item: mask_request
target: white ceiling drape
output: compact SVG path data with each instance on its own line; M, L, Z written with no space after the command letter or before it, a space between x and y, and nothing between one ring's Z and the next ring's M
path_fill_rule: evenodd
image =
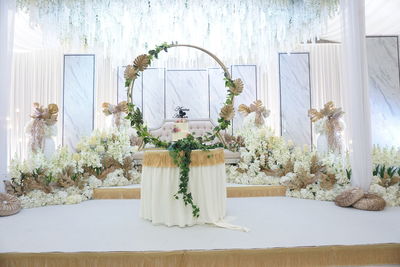
M356 186L368 191L372 177L372 152L371 129L370 102L368 86L368 79L366 49L365 26L364 1L341 0L341 5L343 24L343 39L342 46L343 52L342 56L343 72L343 85L345 118L347 123L347 133L350 140L349 154L352 171L351 180L352 185Z

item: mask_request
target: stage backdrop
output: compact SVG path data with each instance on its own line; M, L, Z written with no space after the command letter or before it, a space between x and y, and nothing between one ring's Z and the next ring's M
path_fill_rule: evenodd
M57 103L62 111L63 97L63 60L65 51L48 49L14 54L10 109L10 117L8 123L9 146L7 155L9 163L12 157L17 156L25 158L27 154L27 140L24 129L25 125L29 122L33 102L39 102L43 104ZM397 37L390 36L382 37L367 38L367 47L369 67L370 85L370 90L378 90L378 94L371 93L372 108L385 115L384 120L377 121L373 116L374 131L388 131L393 138L389 140L380 140L380 135L373 133L374 138L373 142L379 144L389 144L399 146L400 142L393 137L400 123L392 123L387 118L394 120L399 117L398 108L399 100L392 101L399 98L399 68L395 65L398 60ZM311 107L320 108L328 101L333 100L338 106L342 106L343 100L341 61L341 44L309 44L298 48L295 52L309 53L309 74L304 67L292 65L289 61L287 67L305 79L310 78L310 91L304 90L301 99L308 99L311 94ZM233 65L232 69L235 76L241 76L251 96L243 95L246 99L238 99L237 104L244 103L248 104L254 99L261 99L271 111L270 118L265 122L274 129L276 134L280 134L281 113L280 100L281 87L279 83L281 79L279 71L279 58L287 55L277 53L267 59L267 66L263 68L258 65L237 65L238 71ZM163 68L147 69L135 83L134 100L139 106L143 105L144 115L150 126L155 127L166 115L165 107L167 83L167 71ZM96 54L95 71L94 128L102 128L106 126L104 116L101 111L101 103L106 102L115 103L123 100L126 94L123 82L123 68L116 68L112 66L110 59L106 59L100 54ZM177 62L177 66L181 66L186 70L193 69L207 71L207 84L209 92L209 114L212 119L216 120L226 92L222 78L222 71L217 68L198 68L190 63ZM56 142L57 146L62 144L62 112L60 112ZM384 42L388 50L374 44L379 41ZM195 63L203 66L210 66L208 61ZM390 69L386 68L385 62L389 62ZM374 125L374 121L380 123L378 128ZM298 127L298 131L304 132L303 127ZM234 121L234 129L240 123ZM250 61L256 63L263 59ZM313 130L313 141L315 141L315 134ZM290 56L296 58L294 52ZM378 100L374 100L374 96L378 96ZM376 79L380 82L370 82ZM117 88L119 94L117 98Z

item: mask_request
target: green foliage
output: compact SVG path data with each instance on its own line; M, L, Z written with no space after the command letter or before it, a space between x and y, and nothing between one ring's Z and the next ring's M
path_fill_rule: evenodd
M196 150L202 150L206 151L210 149L216 148L220 146L220 144L210 145L206 145L201 137L197 138L190 134L189 136L176 142L170 143L168 148L170 156L172 157L175 164L179 167L180 171L179 175L180 181L178 192L173 196L178 200L180 195L186 205L191 205L192 209L192 213L194 217L199 217L200 210L198 206L193 203L193 199L191 193L188 191L189 175L191 159L191 151Z
M380 166L378 163L377 167L376 165L373 171L373 176L377 176L379 172L380 168Z
M346 175L349 181L350 179L351 181L352 170L353 169L346 169Z
M100 175L102 171L102 167L97 167L93 168L95 171L97 176L99 176Z
M381 178L385 178L385 174L387 174L389 178L392 178L396 173L396 171L399 176L400 174L400 167L396 167L394 166L386 167L385 165L381 165L380 164L376 165L373 171L373 175L375 176L379 176Z
M71 177L71 178L73 181L77 181L79 177L79 174L77 173L73 173Z
M392 166L388 168L387 169L387 174L388 174L391 179L396 172L396 170L397 168Z
M158 59L158 56L161 51L168 52L168 48L172 47L171 46L165 42L163 43L155 48L155 49L148 51L150 63L153 58Z
M52 182L57 180L56 177L54 177L52 173L48 173L50 174L46 175L44 181L46 185L48 185Z

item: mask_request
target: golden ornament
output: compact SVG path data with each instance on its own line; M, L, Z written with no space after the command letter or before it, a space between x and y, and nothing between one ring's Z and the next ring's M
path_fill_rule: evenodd
M245 116L249 115L250 113L254 112L256 113L255 122L256 125L259 126L263 125L265 123L264 118L268 117L270 113L270 111L265 108L261 100L256 100L249 106L242 104L239 106L238 111L244 115Z
M241 104L240 106L239 104L238 111L241 113L245 116L247 116L250 112L251 114L251 111L249 107L243 104Z
M233 80L234 87L230 87L229 89L232 94L237 95L241 94L244 88L244 85L241 79L240 78Z
M54 114L58 113L59 110L57 105L55 104L50 104L49 103L48 108L50 114Z
M148 55L144 54L137 56L133 63L135 68L140 71L142 71L148 67L150 63L150 61Z
M132 65L128 65L125 70L124 73L124 78L126 79L133 80L131 79L136 79L137 71Z
M232 104L228 104L230 105L225 105L221 110L219 116L228 121L233 119L234 115L234 108Z

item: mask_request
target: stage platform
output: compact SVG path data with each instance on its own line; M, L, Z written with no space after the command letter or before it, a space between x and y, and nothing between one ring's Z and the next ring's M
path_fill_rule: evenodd
M340 208L329 202L281 197L260 197L258 198L229 198L227 202L227 221L233 224L248 227L251 232L244 232L225 229L209 225L198 225L186 228L157 226L139 218L139 200L130 199L112 200L92 200L75 205L53 206L23 210L14 216L0 218L0 266L47 266L110 266L115 267L126 266L296 266L365 265L400 264L400 208L388 208L380 212L370 212L347 208Z
M227 197L231 198L244 197L256 197L279 196L285 196L286 192L286 186L276 186L254 185L227 184ZM93 198L96 199L140 199L140 185L128 185L130 186L112 187L105 187L94 189Z

